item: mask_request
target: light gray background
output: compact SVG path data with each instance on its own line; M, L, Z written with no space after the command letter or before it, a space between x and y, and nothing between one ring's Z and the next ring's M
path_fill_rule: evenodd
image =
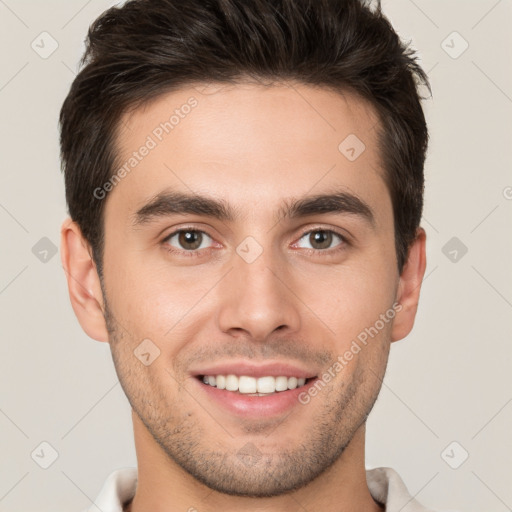
M394 344L383 389L368 423L367 467L391 466L401 474L412 494L425 505L442 510L512 511L511 442L512 406L511 366L512 344L512 183L511 162L512 75L510 66L512 9L511 0L452 1L392 0L383 2L384 10L402 37L412 41L431 80L434 95L425 105L432 138L426 169L426 205L423 223L428 235L428 264L415 331L405 340ZM76 71L88 24L113 3L106 0L72 1L0 0L0 41L2 56L0 75L1 134L0 211L1 247L0 284L1 355L0 360L0 511L80 511L94 499L107 475L116 467L135 465L130 409L114 372L108 345L90 340L82 331L71 309L60 259L43 236L58 246L60 224L66 214L63 181L59 168L57 114ZM40 33L46 31L59 43L56 51L45 60L30 47L32 42L48 50L52 42ZM38 465L51 462L51 449L41 442L48 442L59 456L47 470ZM470 457L456 469L451 469L462 461L466 451ZM466 40L470 47L459 56ZM461 244L468 248L463 256Z

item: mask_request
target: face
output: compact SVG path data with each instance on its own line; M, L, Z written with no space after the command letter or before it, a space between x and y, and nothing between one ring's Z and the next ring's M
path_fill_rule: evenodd
M354 96L306 86L241 84L181 89L123 117L119 134L118 164L126 169L105 200L104 296L112 355L120 381L135 413L170 462L215 490L234 495L271 496L302 487L336 463L373 406L385 370L395 314L399 276L396 267L392 206L377 148L376 117L371 107Z

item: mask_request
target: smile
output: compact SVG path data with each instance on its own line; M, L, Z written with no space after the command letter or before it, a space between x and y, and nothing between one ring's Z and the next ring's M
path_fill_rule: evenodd
M233 374L224 375L221 374L217 375L208 375L198 376L203 383L221 390L225 390L253 396L265 396L279 392L296 389L305 385L308 379L303 377L271 376L272 375L257 377L242 375L238 376Z

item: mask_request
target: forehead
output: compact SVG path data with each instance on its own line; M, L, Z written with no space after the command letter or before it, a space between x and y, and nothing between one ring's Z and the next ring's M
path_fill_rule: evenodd
M379 208L388 208L390 199L383 177L377 145L378 118L370 104L353 94L335 92L322 88L290 83L268 86L244 83L189 86L162 96L143 107L125 114L120 122L117 140L117 163L115 171L124 169L108 197L106 212L115 207L117 213L128 217L149 199L165 189L173 189L221 198L232 204L244 216L261 216L259 205L267 207L273 202L278 209L280 200L343 188Z

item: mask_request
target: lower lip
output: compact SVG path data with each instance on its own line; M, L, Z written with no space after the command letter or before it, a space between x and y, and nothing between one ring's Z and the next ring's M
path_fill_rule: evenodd
M311 379L304 385L298 388L291 390L276 392L266 396L252 396L245 394L219 389L204 383L197 378L194 379L209 399L214 401L229 411L239 416L254 417L268 417L280 415L288 412L295 406L302 405L298 398L300 394L306 392L310 386L318 379Z

